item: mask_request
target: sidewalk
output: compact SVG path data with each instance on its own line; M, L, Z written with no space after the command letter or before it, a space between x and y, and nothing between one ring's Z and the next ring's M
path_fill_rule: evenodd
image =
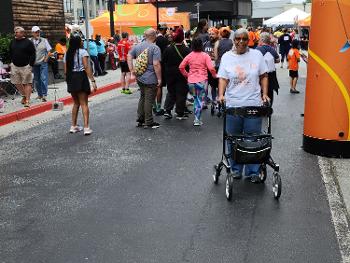
M5 125L12 122L38 114L51 109L52 103L55 99L55 93L58 100L64 102L65 105L72 102L71 96L67 91L66 81L60 82L49 85L48 89L49 89L47 98L48 102L44 103L40 100L36 100L37 94L36 92L32 93L31 100L31 108L24 108L21 102L21 96L17 95L14 100L11 96L1 96L1 98L5 100L4 108L0 109L0 126ZM108 74L104 76L96 77L96 83L99 90L93 95L95 95L120 87L120 71L118 68L116 71L108 70Z

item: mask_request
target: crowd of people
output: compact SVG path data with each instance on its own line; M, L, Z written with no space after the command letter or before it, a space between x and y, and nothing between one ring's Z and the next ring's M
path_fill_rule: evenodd
M286 59L288 65L290 80L290 94L297 94L298 65L303 54L299 50L299 37L296 30L280 29L274 32L269 28L246 28L239 27L235 30L228 26L209 27L208 20L202 19L193 31L185 31L181 26L170 29L164 24L160 24L157 29L149 28L144 33L144 38L140 42L129 39L128 32L117 33L105 42L100 35L86 39L80 31L70 28L66 38L62 38L53 49L46 38L42 37L39 26L32 27L32 38L26 38L22 27L15 27L15 39L10 43L11 69L11 80L23 96L22 103L29 108L32 89L32 71L34 75L34 85L38 94L38 98L45 102L48 90L48 64L53 52L57 60L63 60L68 91L73 99L71 134L83 131L84 135L90 135L88 96L97 89L95 78L106 74L106 57L112 70L121 69L122 94L133 94L129 88L130 80L134 75L139 86L140 94L137 112L137 127L156 128L161 127L154 119L153 114L169 119L173 118L174 108L177 120L187 120L193 112L193 126L203 126L202 112L210 104L215 108L222 102L229 108L252 106L260 106L266 103L273 105L274 92L278 93L279 86L276 74L276 62L283 68ZM259 133L262 127L262 119L258 117L227 116L227 129L229 133L242 134ZM259 165L249 164L245 170L246 175L251 177L252 182L259 182ZM235 179L242 178L243 167L231 160L232 171ZM82 108L84 124L82 128L77 123L77 118L80 107ZM164 107L162 107L164 86L167 90ZM193 110L188 109L189 102L193 103ZM89 63L89 57L93 63Z
M111 70L121 69L122 94L133 94L129 88L131 78L135 76L141 92L138 110L137 126L156 128L160 125L154 121L153 114L169 119L173 118L174 107L177 120L187 120L190 114L194 113L193 125L200 127L203 123L200 113L211 104L215 107L220 99L220 90L225 89L225 84L236 83L240 94L248 93L243 96L249 102L253 85L261 85L265 81L265 77L260 76L258 83L249 79L249 75L256 69L260 68L260 61L251 61L247 58L235 66L235 72L225 76L224 68L228 63L232 66L239 57L235 52L243 45L249 54L254 54L255 59L261 57L266 67L266 100L273 104L274 91L278 93L279 85L277 80L275 63L280 63L282 69L286 59L288 63L290 82L290 93L295 94L300 93L296 88L298 76L298 63L303 55L299 50L299 39L298 31L290 29L279 29L274 32L269 28L260 27L256 28L250 27L246 29L239 27L235 30L228 26L209 27L208 20L202 19L193 31L186 31L181 27L169 28L164 24L159 24L157 30L150 28L144 34L144 39L140 42L130 38L127 32L118 32L105 42L99 34L86 40L80 30L67 25L67 34L52 48L47 39L41 36L40 28L36 25L32 29L33 38L26 38L22 27L15 27L15 37L10 46L11 64L11 80L23 97L22 102L26 108L30 106L30 96L32 92L32 71L34 76L34 86L38 94L37 98L45 102L48 90L48 66L51 60L52 67L57 69L57 60L66 60L67 51L71 49L70 42L80 38L82 46L74 51L77 52L73 67L67 68L67 62L65 66L65 72L68 85L68 92L72 92L72 87L69 81L73 83L89 87L80 87L82 91L91 91L88 79L95 81L95 77L106 75L106 57ZM81 130L76 124L75 117L73 117L71 132ZM85 104L72 95L76 104L73 115L78 107ZM82 77L77 74L69 74L74 80L67 80L70 70L86 76ZM163 107L162 108L164 86L168 89ZM85 66L85 55L89 56L92 62ZM193 110L189 110L187 106L189 100L193 105ZM235 77L226 83L224 77ZM251 66L249 71L243 66L247 63ZM141 71L137 68L144 63ZM80 84L76 83L74 79L79 79ZM226 90L226 97L231 93ZM87 110L82 109L86 116ZM60 77L55 71L55 76Z

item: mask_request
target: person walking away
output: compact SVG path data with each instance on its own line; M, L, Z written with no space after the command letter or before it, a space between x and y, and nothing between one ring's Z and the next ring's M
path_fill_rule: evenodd
M157 35L156 30L152 28L146 30L144 34L145 40L133 48L128 55L128 65L131 73L135 75L137 79L137 82L140 88L140 96L137 113L138 117L137 122L138 123L137 127L151 128L155 129L160 127L159 123L154 122L152 112L152 108L156 95L157 88L161 87L161 50L155 43ZM145 70L142 72L136 72L133 63L133 59L137 59L135 66L138 70L138 64L145 64Z
M101 37L101 35L97 34L95 38L96 46L97 44L98 58L99 63L102 73L102 75L106 75L107 73L106 69L105 71L106 57L106 47L105 43Z
M163 62L165 70L165 74L167 75L166 82L168 92L166 98L164 108L165 106L165 111L164 115L166 119L172 119L172 111L175 104L176 104L176 119L181 120L189 119L186 113L185 115L186 103L187 96L188 90L187 81L181 73L179 69L179 66L185 57L190 53L190 49L184 44L184 31L180 28L178 28L173 36L174 44L167 47L164 52L163 57Z
M129 84L131 76L130 70L129 69L127 60L127 56L130 50L130 46L128 40L128 33L124 32L122 34L122 38L119 42L117 48L119 59L119 63L121 70L121 79L122 89L121 93L126 94L132 94L132 93L129 88Z
M89 125L89 116L88 97L91 91L89 80L90 79L94 91L98 90L97 89L96 83L91 70L90 64L88 60L89 55L86 50L82 48L83 46L82 39L78 36L71 36L69 43L69 47L64 57L64 68L66 76L67 86L67 90L71 95L74 102L72 110L72 124L69 133L75 133L79 132L83 130L84 135L90 135L92 131ZM80 106L82 110L84 122L84 126L83 128L76 124Z
M215 47L219 40L219 31L216 27L212 27L208 29L209 37L209 41L207 41L204 45L204 52L208 54L210 57L213 65L215 66L215 50L214 52ZM208 74L208 83L211 87L212 104L216 102L216 97L218 85L218 80L217 78L213 78L211 74ZM206 88L206 96L207 96L205 105L203 105L203 108L207 108L206 103L210 101L208 97L208 88Z
M239 29L235 32L234 45L234 49L224 54L222 58L218 74L219 80L219 102L226 102L226 108L235 108L251 106L260 106L269 101L268 92L268 85L267 68L261 52L248 48L249 34L247 30L243 29ZM238 135L260 133L262 128L262 117L244 117L236 115L227 115L226 118L227 123L226 132L230 134ZM259 175L260 171L260 164L247 164L245 167L245 175L251 178L251 183L261 183ZM231 170L234 178L239 180L242 176L244 165L235 163L231 156L230 161ZM228 144L228 149L231 153L231 144Z
M256 34L255 36L254 29L251 27L249 27L248 30L248 38L249 36L248 47L251 48L255 48Z
M164 66L163 62L161 62L162 70L162 82L161 86L157 89L157 94L155 103L154 107L154 111L155 115L159 116L164 114L164 110L161 106L162 102L163 89L166 85L166 78L165 73ZM162 56L167 47L168 47L170 43L168 37L166 36L167 30L168 29L166 24L159 24L158 27L158 33L155 44L160 48Z
M52 49L46 38L40 37L40 28L37 26L32 26L32 32L33 36L31 39L35 47L36 51L36 59L33 67L34 79L34 84L37 91L38 95L37 99L41 99L43 103L47 101L48 85L48 65L49 53Z
M87 49L87 45L89 45L89 55L93 63L94 67L94 76L97 77L102 75L102 71L98 60L98 52L96 43L93 39L89 39L84 41L84 48Z
M192 39L199 38L200 38L203 44L209 41L209 36L208 31L209 27L208 22L206 19L201 19L198 23L197 27Z
M203 123L201 117L202 108L206 97L205 88L207 84L208 76L207 70L209 70L213 77L216 78L216 72L211 60L210 56L203 51L203 44L201 38L195 38L192 43L192 51L189 55L184 58L179 67L180 71L187 80L190 92L194 98L194 111L195 113L194 126L201 126ZM186 69L186 66L189 66L189 73Z
M283 68L283 64L286 57L287 59L287 56L291 47L291 43L292 41L291 37L288 32L287 28L284 28L283 31L283 35L280 36L278 40L278 44L280 45L281 65L281 68Z
M32 91L32 83L33 79L32 74L32 68L35 62L36 58L36 52L34 44L29 39L25 37L25 32L24 28L16 26L14 29L15 38L10 42L9 49L11 73L10 77L11 79L11 83L14 84L22 96L21 103L26 107L30 107L30 98Z
M298 71L300 59L301 56L299 50L299 41L297 40L293 40L292 43L292 48L289 50L287 58L288 60L288 64L290 80L290 93L295 94L301 93L296 89L296 88L298 77Z
M270 33L266 32L262 32L260 36L260 43L259 45L256 49L260 51L264 57L265 62L267 66L268 78L268 96L270 99L271 107L273 104L274 94L274 90L278 95L279 85L277 78L275 63L279 63L280 59L278 54L276 50L271 46L271 37Z
M116 45L119 43L120 39L120 31L118 30L117 29L114 36L113 37L115 46Z
M109 59L109 63L112 70L116 70L117 68L117 54L116 45L114 44L114 40L113 38L109 38L109 40L107 42L107 54Z

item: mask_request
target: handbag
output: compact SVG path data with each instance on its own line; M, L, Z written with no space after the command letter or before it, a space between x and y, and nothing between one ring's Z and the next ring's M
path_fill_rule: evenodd
M233 139L232 142L232 157L234 161L238 164L260 164L266 162L270 156L271 151L272 147L272 140L271 136L265 136L267 135L262 136L256 135L258 136L251 136Z

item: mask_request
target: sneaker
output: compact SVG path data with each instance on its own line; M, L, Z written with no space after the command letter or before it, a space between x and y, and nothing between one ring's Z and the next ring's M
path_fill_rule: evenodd
M164 115L165 112L164 109L159 109L159 110L155 112L155 114L156 116L160 116Z
M144 122L137 122L137 126L135 126L139 128L144 126Z
M185 108L184 113L186 115L192 114L193 112L187 108Z
M42 102L47 102L47 97L45 96L42 97Z
M170 120L168 119L172 119L173 116L172 115L171 111L165 111L164 115L165 119Z
M153 124L146 125L145 123L144 127L145 129L149 128L156 129L160 127L160 124L155 122L151 123Z
M257 184L261 183L261 180L259 175L253 174L255 175L251 175L251 177L250 181L253 183Z
M87 136L92 134L92 131L89 127L87 128L82 129L84 130L84 135Z
M71 126L69 133L70 132L71 133L75 133L79 132L83 130L83 127L76 125L78 126Z
M186 114L182 115L177 115L176 119L179 120L187 120L189 118L188 115L184 115Z
M121 92L123 94L125 94L125 89L122 89Z
M298 94L301 93L297 90L290 89L290 93L294 94Z
M238 180L242 178L242 174L241 174L237 172L233 172L232 175L233 179L234 179Z
M25 101L24 106L25 107L27 108L30 107L30 102L29 101Z
M124 94L130 95L131 93L132 95L132 91L129 89L125 89Z
M194 123L193 125L196 126L202 126L203 124L204 123L200 120L196 119L195 118Z
M42 100L43 98L43 96L38 96L37 95L36 100Z

